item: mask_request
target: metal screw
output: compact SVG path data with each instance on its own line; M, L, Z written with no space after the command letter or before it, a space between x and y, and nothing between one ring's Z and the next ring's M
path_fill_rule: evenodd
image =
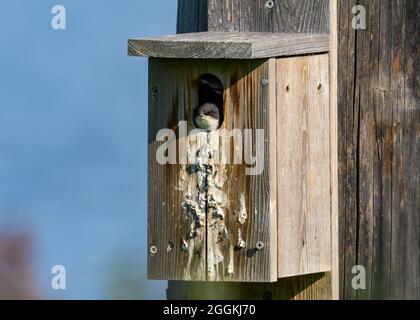
M265 78L264 77L261 81L261 85L266 86L269 84L269 80Z
M272 9L274 6L274 1L272 0L268 0L265 5L267 9Z
M262 241L258 241L256 244L257 251L258 250L260 250L264 248L264 243Z
M155 254L157 253L157 247L155 245L151 245L149 249L150 254L154 255Z

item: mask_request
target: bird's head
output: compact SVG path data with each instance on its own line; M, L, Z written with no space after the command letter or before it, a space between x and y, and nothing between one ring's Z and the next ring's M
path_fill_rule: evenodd
M220 122L220 115L219 108L215 104L211 103L205 103L197 107L194 112L194 123L197 128L202 129L206 131L214 131L218 129Z

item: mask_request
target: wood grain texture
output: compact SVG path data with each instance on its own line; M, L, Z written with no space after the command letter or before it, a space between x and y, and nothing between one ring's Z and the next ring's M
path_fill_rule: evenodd
M150 59L149 70L149 91L148 168L148 251L152 245L157 248L157 253L148 255L148 279L165 279L206 280L206 233L202 232L197 237L189 238L191 224L195 223L195 216L189 214L182 206L185 200L183 192L188 190L194 196L198 194L197 176L187 176L187 181L180 185L181 179L184 175L185 166L179 165L159 165L157 161L157 152L161 142L156 142L156 137L159 130L165 128L176 130L179 120L190 120L191 106L195 103L194 96L188 93L189 83L184 80L192 76L187 69L178 69L172 73L168 73L166 65ZM188 142L193 144L193 138Z
M175 35L163 36L155 38L143 39L130 39L128 43L128 54L132 56L144 56L164 58L194 58L201 59L206 58L253 59L286 56L302 54L325 52L329 50L329 35L319 35L284 33L239 33L217 32L200 32Z
M300 33L325 34L329 33L329 0L273 0L274 5L271 9L266 6L267 0L200 0L200 7L195 0L182 0L178 2L178 33L205 31L242 32L259 32ZM207 9L206 13L202 12Z
M330 273L319 273L280 279L274 283L221 283L170 281L167 291L167 299L172 300L331 300L331 277Z
M177 23L177 33L196 32L203 32L208 30L208 0L178 0Z
M272 134L275 120L275 96L271 91L276 89L273 85L263 86L260 81L265 78L274 85L275 63L271 60L253 60L245 63L239 60L205 60L171 59L150 59L150 84L149 153L149 245L157 245L158 253L149 256L148 262L149 278L158 279L226 281L273 281L277 280L276 201L275 180L268 179L275 171L275 138ZM232 154L241 142L224 139L217 158L231 160L214 163L216 155L207 164L206 191L201 191L199 176L188 166L177 164L160 165L156 162L155 153L160 144L155 141L156 133L162 128L176 128L178 121L188 121L188 132L193 129L192 114L198 103L197 82L200 76L209 72L218 77L226 88L224 100L224 122L221 130L238 129L252 129L252 156L257 154L256 129L263 129L260 158L264 169L260 175L245 175L250 163L234 164ZM201 200L206 202L206 207L203 227L195 227L197 208L202 209ZM185 146L188 151L193 150L194 138L188 138ZM247 246L242 249L236 248L241 236ZM169 254L165 248L171 241L175 246ZM256 250L257 241L264 242L264 249ZM188 250L182 250L181 243L187 241ZM199 231L199 236L189 236L191 231ZM212 137L209 133L207 140L212 147ZM196 208L192 215L188 206ZM245 211L246 219L240 218ZM190 203L185 210L185 202Z
M338 50L337 27L337 0L330 0L330 35L331 39L330 43L329 60L330 102L330 109L329 113L330 117L330 144L331 190L331 273L332 299L337 300L339 299L340 286L339 271L339 228L338 195L339 191L338 172L338 123L337 100L337 80L338 76L337 69Z
M330 149L329 82L329 63L328 54L277 59L277 118L278 142L277 146L278 178L278 257L279 277L283 277L322 272L331 270L331 254L330 169Z
M419 46L418 35L420 16L420 3L414 0L395 1L391 0L355 1L338 0L339 31L338 88L339 131L340 259L341 299L420 299L420 200L417 195L420 188L420 139ZM357 4L364 5L367 13L367 30L353 30L351 8ZM352 267L360 264L366 268L366 290L354 290L351 285Z

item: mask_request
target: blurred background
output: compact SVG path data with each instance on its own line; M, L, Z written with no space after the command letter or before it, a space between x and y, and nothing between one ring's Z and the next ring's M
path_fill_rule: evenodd
M0 264L0 299L35 298L62 299L165 299L166 282L146 280L147 181L147 59L127 57L127 38L176 33L176 0L147 1L132 0L116 1L84 0L37 1L29 0L0 1ZM51 27L52 7L59 4L66 8L66 30L55 30ZM63 265L66 270L66 290L54 290L51 285L53 265Z

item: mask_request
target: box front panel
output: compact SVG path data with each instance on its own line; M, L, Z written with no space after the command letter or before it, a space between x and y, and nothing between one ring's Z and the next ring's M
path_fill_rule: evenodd
M148 276L152 279L211 281L251 281L268 282L277 280L276 168L275 91L275 59L265 60L226 60L150 59L149 70L149 112L148 251ZM219 130L208 134L194 132L195 126L193 120L194 110L199 103L198 90L198 81L203 74L211 74L217 77L224 86L222 118L223 122Z

